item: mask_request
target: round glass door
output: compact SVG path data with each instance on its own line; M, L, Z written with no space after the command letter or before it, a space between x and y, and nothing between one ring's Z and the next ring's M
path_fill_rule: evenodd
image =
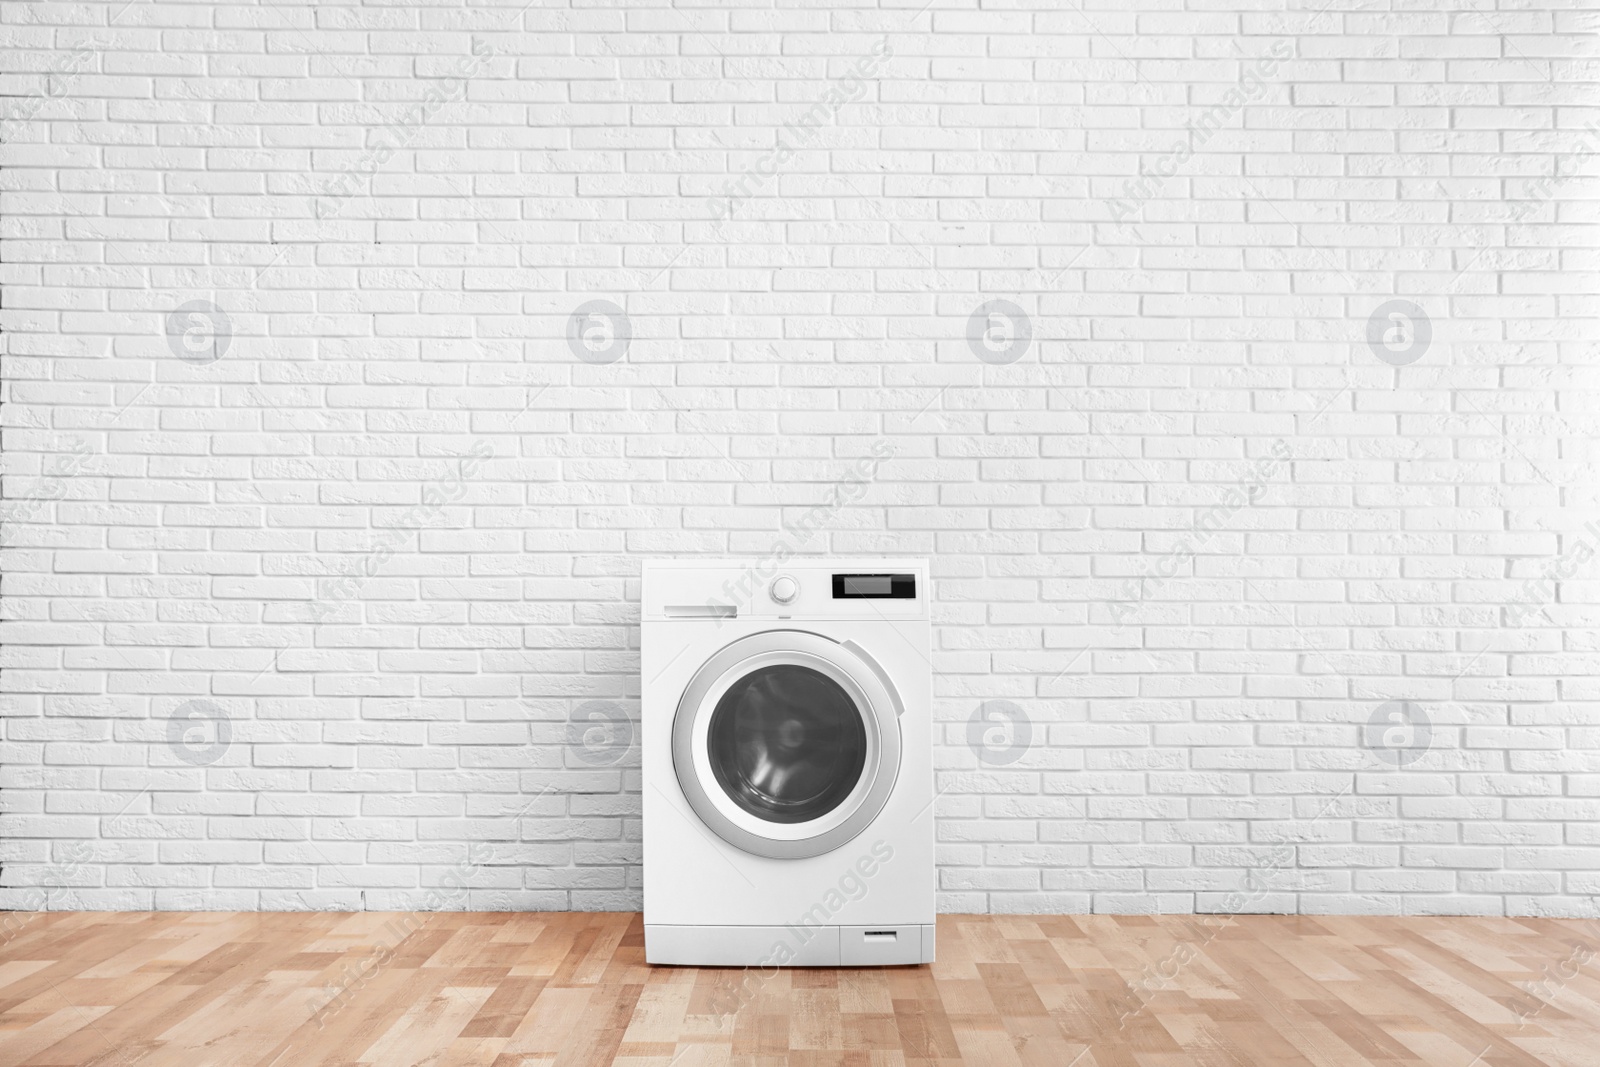
M898 776L900 758L899 701L882 669L859 646L803 631L765 631L732 642L711 656L693 676L681 697L673 725L673 763L683 794L706 827L731 844L756 855L787 859L820 855L841 846L864 830L881 813Z
M743 810L759 818L780 824L813 821L838 807L861 780L867 753L867 730L860 711L845 689L821 672L805 666L783 664L755 669L728 688L714 707L708 729L707 745L710 766L723 791Z

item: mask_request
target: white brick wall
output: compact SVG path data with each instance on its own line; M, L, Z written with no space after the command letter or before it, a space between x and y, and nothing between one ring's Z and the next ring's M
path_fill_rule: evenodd
M928 555L936 580L942 906L971 911L1274 910L1594 913L1600 878L1600 545L1596 468L1596 55L1593 5L1297 4L1286 10L1123 0L975 9L969 1L867 5L272 4L8 3L3 9L4 531L0 905L63 908L636 908L640 903L637 753L616 709L637 715L637 571L645 556L774 551Z

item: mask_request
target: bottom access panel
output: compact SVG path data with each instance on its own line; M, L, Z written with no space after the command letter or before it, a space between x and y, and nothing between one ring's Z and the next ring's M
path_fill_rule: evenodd
M720 967L851 967L933 963L935 927L931 923L890 926L678 926L645 924L647 963Z

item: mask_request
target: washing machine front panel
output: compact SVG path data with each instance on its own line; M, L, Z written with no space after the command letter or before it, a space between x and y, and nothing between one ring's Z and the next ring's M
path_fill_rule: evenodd
M896 783L901 755L899 712L903 705L882 672L859 647L800 630L767 630L736 640L709 658L691 680L678 706L673 726L673 763L683 793L705 826L728 843L757 856L797 860L834 851L858 835L881 811Z
M739 966L858 965L930 961L935 899L931 590L926 560L792 557L780 562L743 559L646 561L641 586L641 753L643 880L646 957L652 963ZM817 767L793 751L796 742L820 730L832 737L834 766ZM785 960L773 956L779 942L793 951ZM841 725L852 708L860 727ZM826 678L781 669L801 666ZM711 730L720 705L726 722Z

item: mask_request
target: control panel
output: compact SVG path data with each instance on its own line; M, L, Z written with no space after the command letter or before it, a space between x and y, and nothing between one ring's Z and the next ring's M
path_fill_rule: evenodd
M792 558L779 567L767 572L754 588L750 610L757 615L782 618L819 617L903 617L921 615L927 611L926 569L894 565L903 561L886 561L879 565L856 565L856 561L829 561Z
M790 556L786 559L652 561L647 567L643 587L643 613L650 617L699 618L713 621L752 616L781 619L824 618L927 618L929 594L926 562L918 560L829 559Z

